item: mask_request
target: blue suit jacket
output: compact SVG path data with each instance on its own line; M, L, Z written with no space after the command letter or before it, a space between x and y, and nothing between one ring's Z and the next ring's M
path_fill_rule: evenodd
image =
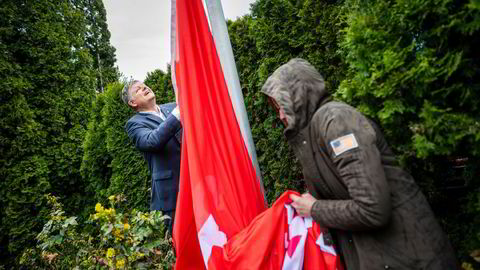
M160 105L160 108L166 117L164 122L159 116L152 114L139 112L127 121L125 128L129 136L138 150L142 152L144 157L148 164L149 169L152 175L151 200L150 210L171 211L175 209L179 183L180 161L181 137L182 129L180 121L170 112L176 107L175 103Z

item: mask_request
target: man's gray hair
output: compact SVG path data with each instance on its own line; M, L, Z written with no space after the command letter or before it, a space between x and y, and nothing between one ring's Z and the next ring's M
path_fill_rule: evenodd
M134 84L141 81L137 80L134 80L132 79L124 84L124 87L122 91L122 95L121 97L124 103L128 105L129 105L129 101L131 100L132 96L129 90L132 86Z

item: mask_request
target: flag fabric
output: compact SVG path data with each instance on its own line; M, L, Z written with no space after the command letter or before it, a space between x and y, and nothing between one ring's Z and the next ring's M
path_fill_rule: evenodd
M172 75L179 105L183 130L180 184L173 232L174 244L177 257L174 269L277 269L300 270L310 265L304 262L304 257L314 258L318 263L307 269L336 269L339 264L333 248L322 241L322 230L310 219L297 216L288 199L289 192L285 193L270 208L266 208L261 186L258 180L255 168L241 132L218 55L201 0L172 0L172 64Z
M253 164L256 171L256 175L263 193L264 193L262 179L251 132L247 114L239 79L233 54L233 50L230 41L226 22L223 13L222 6L220 0L205 0L209 20L212 34L217 52L218 57L220 61L229 93L229 94L242 135Z
M172 68L174 74L183 129L181 170L180 177L180 190L177 201L175 225L173 230L175 247L177 255L176 269L199 269L199 257L191 258L192 254L201 254L201 264L208 262L213 247L220 247L229 239L245 227L259 214L265 210L264 199L253 167L236 120L219 60L201 1L193 0L177 0L172 5L175 20L176 38Z
M311 218L298 217L290 203L292 202L289 198L289 194L301 195L295 192L287 191L277 199L271 207L256 217L248 226L226 242L222 248L214 247L208 266L209 270L233 269L284 270L339 270L343 269L333 246L325 243L323 231L318 224L314 223Z

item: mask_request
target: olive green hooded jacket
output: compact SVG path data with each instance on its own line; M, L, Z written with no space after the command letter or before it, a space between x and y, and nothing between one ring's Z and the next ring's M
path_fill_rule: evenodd
M354 108L344 103L332 101L324 86L324 80L315 68L303 59L294 59L277 69L268 79L262 89L263 93L275 100L286 116L288 124L284 132L288 142L302 166L304 178L310 193L317 199L312 208L312 217L320 225L330 229L336 241L337 247L348 270L405 269L458 269L454 255L448 240L437 222L427 201L412 177L397 164L395 157L377 126Z

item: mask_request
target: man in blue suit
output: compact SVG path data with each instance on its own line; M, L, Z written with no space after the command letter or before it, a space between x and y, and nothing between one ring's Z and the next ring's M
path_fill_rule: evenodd
M138 113L128 120L125 126L126 131L136 147L143 155L148 164L149 170L152 174L151 199L150 210L159 210L171 218L164 221L165 225L171 233L175 214L176 203L179 184L180 162L180 155L182 128L179 118L179 110L175 103L157 105L155 95L151 89L142 82L134 80L126 84L122 92L122 100Z

